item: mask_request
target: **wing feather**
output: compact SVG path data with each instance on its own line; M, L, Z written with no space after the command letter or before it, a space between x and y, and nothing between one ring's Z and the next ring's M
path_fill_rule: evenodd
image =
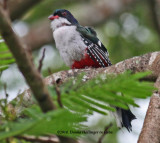
M98 62L101 67L103 67L110 66L111 64L110 60L109 59L109 55L107 50L104 46L96 36L97 36L96 33L93 28L88 27L78 26L77 28L77 32L78 30L80 34L84 43L88 48L87 53L92 59L94 62Z
M94 55L94 56L99 64L100 64L101 67L105 67L105 66L101 58L97 53L95 50L95 48L91 47L93 48L90 48L92 52Z

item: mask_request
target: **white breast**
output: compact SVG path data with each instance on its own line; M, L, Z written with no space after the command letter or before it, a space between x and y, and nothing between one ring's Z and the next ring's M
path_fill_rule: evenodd
M66 64L66 65L71 66L75 60L78 61L79 61L83 58L85 49L86 49L86 45L84 44L80 35L76 30L76 26L63 26L54 30L53 35L55 40L56 46L56 47L59 51L61 56Z

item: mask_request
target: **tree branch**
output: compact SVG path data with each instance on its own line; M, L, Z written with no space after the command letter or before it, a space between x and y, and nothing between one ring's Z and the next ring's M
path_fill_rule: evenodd
M45 83L48 85L52 85L56 82L59 82L57 83L61 84L65 82L71 78L76 77L80 74L83 73L85 73L85 77L84 75L85 80L87 80L95 77L100 74L117 74L125 72L126 70L130 70L134 73L137 72L152 71L152 74L144 79L146 80L153 81L153 79L157 79L158 76L160 72L160 52L152 52L154 53L150 53L137 57L133 57L133 58L122 61L116 64L111 66L112 67L94 69L88 68L90 69L77 69L65 71L60 71L62 72L55 73L45 78ZM30 97L31 95L30 90L25 90L21 95L24 99L24 103L32 104ZM19 98L18 96L17 98Z
M139 137L138 143L159 143L160 141L160 76L159 76L155 84L155 85L159 90L158 92L153 94L150 100L150 101L146 115L142 129L142 130Z
M31 142L45 143L59 143L59 141L57 137L55 136L42 136L38 137L34 136L16 136L16 138L24 140Z
M25 43L30 48L32 48L28 50L34 50L39 48L43 45L50 43L54 44L54 41L52 31L50 27L50 23L48 22L50 22L47 18L43 20L41 20L38 22L37 22L31 26L29 31L27 35L22 38L24 44Z
M61 82L64 82L70 78L75 77L84 72L87 74L85 76L87 80L97 76L99 74L117 74L125 72L126 70L130 70L134 73L137 72L152 71L152 74L147 78L151 79L150 78L156 79L158 76L160 72L160 52L152 52L154 53L150 53L137 57L133 57L133 58L122 61L116 64L111 66L112 67L93 69L78 69L66 71L62 71L54 74L45 78L46 85L47 84L52 84L54 81L52 80L52 76L54 77L55 81L59 80L61 80Z
M160 30L159 17L157 14L157 8L156 10L157 6L156 8L157 4L156 0L148 0L149 4L152 17L152 19L155 29L159 36L160 38Z
M160 141L160 94L156 93L154 93L150 100L149 106L147 111L143 126L142 130L139 137L138 143L159 143Z
M5 41L16 60L16 62L18 66L20 71L21 71L32 91L34 96L38 102L40 107L43 112L48 112L48 111L56 109L56 107L53 103L48 91L41 76L38 71L37 71L30 58L29 59L29 54L25 51L25 47L24 46L14 32L11 26L11 23L4 10L3 9L3 8L0 4L0 28L1 26L0 32ZM61 143L76 143L77 141L71 138L65 137L61 137L59 136Z
M29 57L28 53L25 51L25 47L24 46L20 41L14 32L11 26L11 23L2 7L0 5L0 25L1 29L0 30L1 34L9 48L16 60L17 64L19 68L26 80L32 91L40 106L42 110L42 111L46 112L50 110L56 109L56 107L53 103L45 86L44 82L42 78L38 72L35 68Z

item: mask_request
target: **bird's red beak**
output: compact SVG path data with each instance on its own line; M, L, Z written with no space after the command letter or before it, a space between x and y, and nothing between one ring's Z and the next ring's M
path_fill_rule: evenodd
M47 18L51 20L57 19L60 17L57 15L55 16L51 15Z

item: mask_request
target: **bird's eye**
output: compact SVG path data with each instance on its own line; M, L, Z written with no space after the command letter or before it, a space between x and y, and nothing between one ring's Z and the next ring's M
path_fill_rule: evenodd
M65 12L63 12L62 15L65 16L68 14Z

